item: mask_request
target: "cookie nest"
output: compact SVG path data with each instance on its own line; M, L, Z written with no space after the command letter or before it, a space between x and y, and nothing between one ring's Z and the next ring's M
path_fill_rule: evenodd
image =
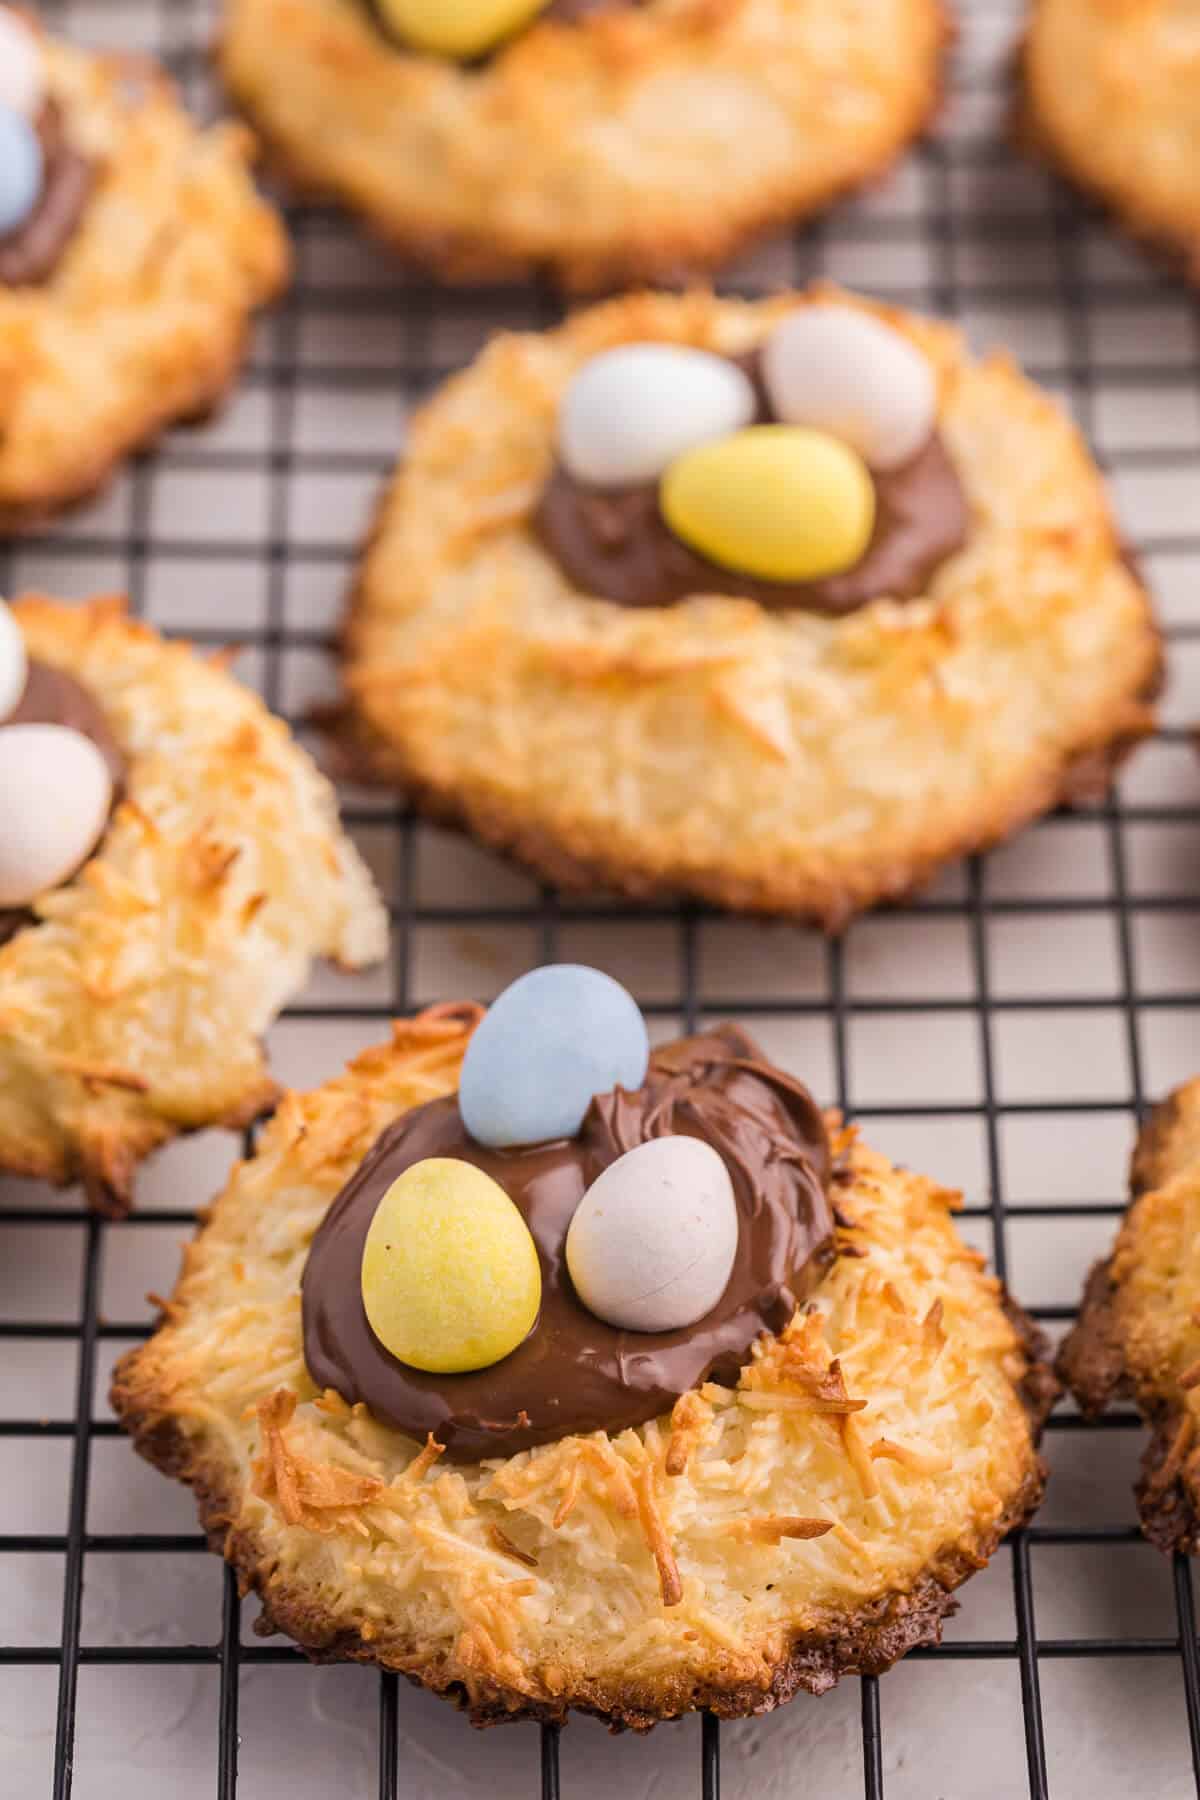
M1071 177L1112 207L1134 233L1174 251L1192 279L1200 279L1200 186L1195 175L1200 162L1200 14L1177 0L1036 0L1023 53L1023 126L1033 142Z
M416 417L406 461L382 503L351 606L347 676L362 745L376 772L407 782L432 810L455 817L565 886L597 881L638 894L684 889L728 905L812 916L834 927L860 907L908 891L943 860L995 840L1059 801L1102 786L1113 763L1150 725L1160 651L1145 592L1122 554L1100 479L1075 428L1002 354L973 361L953 330L892 309L872 308L931 357L940 380L939 429L965 488L972 521L967 547L941 565L923 594L900 605L884 597L839 620L702 593L671 607L628 610L576 590L537 539L532 520L554 458L557 406L572 374L601 348L653 338L744 354L800 301L796 295L750 305L698 293L682 297L637 295L580 314L554 333L500 337Z
M439 1008L395 1026L392 1042L363 1054L342 1076L307 1096L288 1094L253 1158L238 1167L193 1248L156 1335L119 1364L112 1399L144 1455L193 1486L210 1538L262 1597L265 1629L285 1629L317 1658L350 1658L389 1665L468 1706L477 1722L522 1714L556 1718L575 1705L639 1728L703 1704L730 1715L766 1711L801 1687L819 1693L845 1672L883 1669L913 1644L936 1639L954 1589L1037 1502L1043 1482L1034 1433L1053 1387L1028 1336L949 1219L956 1197L890 1164L831 1121L845 1169L837 1189L843 1254L805 1311L777 1338L762 1338L733 1389L708 1386L682 1396L669 1416L612 1437L598 1431L508 1458L457 1467L310 1382L302 1356L299 1285L310 1241L333 1198L383 1129L407 1108L453 1090L469 1030L459 1009Z
M1060 1359L1061 1372L1087 1415L1102 1413L1117 1397L1132 1398L1152 1431L1138 1487L1139 1510L1146 1535L1164 1552L1200 1550L1200 1105L1200 1079L1181 1087L1152 1115L1139 1140L1132 1171L1133 1198L1111 1257L1091 1271L1078 1323L1063 1344Z
M317 954L357 967L383 955L387 921L363 863L340 829L333 791L280 722L222 666L127 619L118 600L68 606L30 597L13 607L32 657L79 679L99 701L129 762L125 794L96 853L75 878L36 903L37 920L0 951L0 1167L62 1183L82 1176L95 1202L116 1211L128 1205L136 1162L180 1130L250 1118L275 1096L259 1039L286 999L302 986Z
M220 55L228 84L290 173L310 185L335 191L398 247L458 279L502 276L544 264L575 287L666 277L716 264L771 224L812 211L885 168L928 119L937 101L945 26L938 0L657 0L568 24L535 24L480 69L402 53L382 35L359 0L229 0Z
M220 399L237 370L250 313L281 289L289 266L286 241L275 214L258 197L248 174L253 143L244 128L226 124L199 132L164 76L145 60L91 55L46 42L49 93L61 108L66 133L96 164L96 183L79 225L51 279L39 288L0 288L0 529L27 523L99 486L119 458L173 420L206 412Z

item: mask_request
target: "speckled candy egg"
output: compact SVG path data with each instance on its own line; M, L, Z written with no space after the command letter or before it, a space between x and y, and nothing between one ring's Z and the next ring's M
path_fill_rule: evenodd
M23 634L7 605L0 601L0 723L11 715L24 693L28 672L28 660Z
M505 1357L525 1339L537 1318L541 1299L541 1271L533 1239L516 1205L496 1182L475 1166L453 1158L432 1158L414 1164L390 1186L378 1204L364 1244L361 1275L364 1307L374 1335L400 1361L429 1373L460 1373L487 1367Z
M42 47L31 27L8 8L0 6L0 108L6 108L30 120L36 119L44 98L45 84Z
M870 541L875 517L875 489L866 465L850 447L825 433L779 425L755 426L685 453L667 469L660 487L660 508L665 521L678 537L718 565L763 579L784 582L817 580L843 572L859 562Z
M0 729L0 907L22 907L70 877L86 859L103 832L112 803L112 781L103 756L91 741L68 727L49 724L19 724Z
M0 105L0 236L6 235L24 224L34 210L42 188L44 168L43 152L33 125L21 114Z
M730 1176L721 1157L708 1143L688 1136L667 1136L642 1143L609 1166L590 1187L573 1216L566 1240L567 1265L576 1291L587 1308L613 1326L649 1333L682 1329L702 1319L718 1303L732 1272L738 1241L738 1213Z
M532 21L549 0L375 0L390 30L417 50L448 57L467 59L483 54Z
M685 450L740 429L753 419L757 406L751 382L742 371L723 358L692 348L650 343L623 346L595 356L575 375L562 400L559 418L560 453L565 467L579 482L607 490L656 480L675 457Z
M929 439L936 423L937 387L930 361L900 333L867 314L841 305L817 305L794 312L775 328L762 349L762 374L774 410L782 422L827 431L853 447L872 470L890 471L910 461Z
M644 1082L650 1050L645 1023L635 1001L621 985L600 971L581 965L563 964L541 967L518 979L496 999L470 1040L461 1071L459 1105L466 1128L478 1142L494 1148L514 1147L574 1136L593 1097L619 1086L634 1090Z

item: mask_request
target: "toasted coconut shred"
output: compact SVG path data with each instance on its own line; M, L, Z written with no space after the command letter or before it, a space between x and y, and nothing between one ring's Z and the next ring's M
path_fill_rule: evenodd
M0 528L22 527L100 487L120 458L178 418L195 417L216 407L238 371L253 311L275 297L287 280L290 258L285 232L273 209L257 195L250 171L255 145L245 128L230 121L199 131L164 73L145 58L94 55L46 38L44 48L49 93L62 110L69 139L96 167L96 183L59 265L43 286L0 287Z
M395 1025L391 1042L362 1054L344 1074L309 1095L288 1094L253 1158L239 1165L194 1245L156 1335L118 1365L112 1398L146 1456L193 1485L210 1537L263 1599L265 1628L285 1629L313 1654L380 1661L467 1705L477 1722L525 1713L558 1718L573 1704L640 1728L700 1704L732 1714L766 1710L800 1686L820 1692L847 1670L884 1667L912 1643L936 1638L953 1589L1038 1502L1043 1477L1034 1442L1047 1387L1035 1346L1006 1315L998 1285L960 1241L949 1216L957 1197L889 1163L831 1120L845 1175L839 1194L846 1249L810 1303L778 1339L760 1338L734 1389L707 1384L640 1429L575 1436L512 1457L456 1466L331 1393L317 1393L303 1366L299 1285L310 1241L333 1198L382 1129L407 1108L453 1090L473 1018L470 1009L439 1008Z
M928 122L937 106L949 23L938 0L645 0L640 6L605 10L566 26L545 21L519 34L482 68L405 51L353 0L234 0L225 10L220 56L225 80L284 170L299 184L338 194L388 242L452 280L500 279L543 265L575 290L678 278L680 270L719 265L771 226L824 207L840 193L879 175Z
M31 655L81 681L99 701L128 760L127 786L98 850L73 879L35 903L35 921L0 949L0 1167L62 1183L82 1176L95 1203L115 1212L128 1206L137 1162L178 1132L210 1124L247 1122L276 1097L260 1038L320 954L353 968L378 959L386 947L386 919L367 870L339 825L334 791L254 694L190 649L128 619L119 599L69 606L30 596L13 607Z
M1166 0L1034 0L1021 59L1022 82L1018 129L1028 148L1047 159L1111 210L1134 236L1161 251L1193 284L1200 280L1200 196L1195 177L1198 85L1194 11Z
M1146 1536L1163 1551L1195 1553L1200 1546L1200 1253L1200 1079L1177 1089L1151 1116L1139 1139L1132 1170L1132 1200L1110 1257L1091 1271L1078 1321L1061 1348L1061 1372L1088 1417L1103 1411L1118 1397L1131 1397L1151 1430L1136 1494Z

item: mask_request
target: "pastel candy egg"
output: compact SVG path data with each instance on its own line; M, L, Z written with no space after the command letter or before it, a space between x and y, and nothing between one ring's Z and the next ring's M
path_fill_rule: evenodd
M0 722L8 718L15 709L25 690L28 668L26 649L22 632L7 605L0 601Z
M458 1159L434 1158L414 1164L388 1188L379 1203L365 1239L361 1269L363 1303L372 1331L389 1352L403 1362L426 1372L459 1373L490 1366L513 1351L533 1328L541 1303L541 1275L535 1243L519 1210L502 1188L483 1171Z
M909 462L930 438L937 419L937 387L930 361L901 335L870 315L840 305L817 305L796 311L775 328L762 349L762 377L774 411L783 422L825 430L852 446L872 469L889 471Z
M650 1055L646 1027L635 1001L622 986L604 973L582 965L560 964L538 968L517 980L496 999L469 1041L460 1076L459 1106L467 1130L478 1142L497 1149L575 1136L593 1097L619 1086L636 1090L644 1081Z
M44 97L45 87L42 51L39 41L28 24L7 8L0 6L0 107L9 109L28 119L36 118Z
M667 525L685 542L720 566L770 581L810 581L837 574L857 564L870 542L875 518L875 487L862 458L840 440L819 432L778 424L753 427L685 453L667 469L660 487L660 508Z
M742 428L753 419L757 405L750 378L727 360L698 349L649 343L625 346L596 355L574 376L562 400L559 418L559 447L564 466L581 483L601 488L618 488L656 480L673 459L685 450Z
M33 212L42 189L44 166L42 147L33 126L19 113L0 107L0 237L20 227Z
M103 757L92 741L68 727L49 724L17 724L0 729L0 907L22 907L70 877L86 859L105 828L112 802L112 781Z
M566 1239L567 1267L580 1300L595 1314L616 1327L643 1332L679 1330L700 1320L716 1305L730 1278L738 1244L738 1213L730 1176L720 1155L709 1144L687 1135L651 1139L618 1158L591 1185L573 1216Z
M483 54L532 20L545 6L548 0L376 0L390 29L415 49L446 57L469 58Z

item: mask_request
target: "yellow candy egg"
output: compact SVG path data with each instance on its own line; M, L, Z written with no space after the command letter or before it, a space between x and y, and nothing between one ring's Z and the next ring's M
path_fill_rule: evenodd
M433 1158L414 1164L389 1187L378 1204L365 1241L361 1273L364 1308L375 1337L400 1361L426 1372L457 1373L484 1368L504 1358L524 1340L536 1320L541 1302L541 1273L535 1244L521 1213L503 1189L481 1170L455 1158Z
M454 58L471 58L486 53L529 22L544 8L548 0L376 0L388 27L416 50Z
M720 566L770 581L809 581L831 576L853 567L865 553L874 527L876 502L873 480L862 458L844 442L818 430L774 424L747 428L683 453L666 470L660 483L660 507L667 525L687 544Z

